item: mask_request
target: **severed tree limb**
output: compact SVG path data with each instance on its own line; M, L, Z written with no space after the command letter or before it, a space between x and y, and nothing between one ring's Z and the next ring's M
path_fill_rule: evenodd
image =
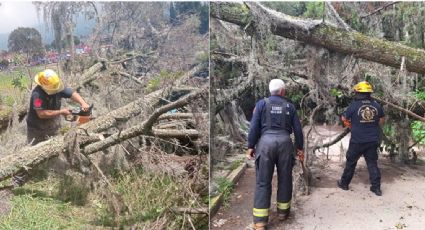
M176 101L156 109L150 117L140 125L134 126L124 130L119 133L114 134L108 137L103 140L89 145L84 148L84 154L90 154L102 150L128 139L138 136L143 135L154 135L160 137L177 138L192 137L196 137L199 135L197 130L164 130L156 129L152 130L152 126L159 116L168 111L177 108L185 106L198 97L200 97L205 91L205 89L199 89L183 97Z
M100 71L103 68L105 68L105 63L103 62L98 62L92 66L86 71L83 73L81 77L82 81L76 86L74 86L76 91L78 92L86 85L93 81L99 77L100 76L95 74Z
M313 147L313 152L314 152L319 149L322 148L330 147L331 146L337 143L342 139L349 133L350 133L351 130L348 128L347 128L333 140L327 143Z
M145 54L135 54L137 55L129 54L125 55L127 56L131 56L129 57L125 57L119 60L109 61L108 60L108 64L121 64L121 63L133 60L133 59L141 57L142 58L150 56L156 52L153 51Z
M422 117L417 114L414 113L406 109L392 103L376 97L372 96L373 99L385 104L386 104L395 109L404 113L408 114L408 115L417 119L423 122L425 122L425 117Z
M178 213L197 214L203 214L208 215L209 213L208 208L192 208L176 207L178 208L173 208L172 211Z
M250 23L256 25L258 18L268 18L264 20L270 24L269 27L272 34L315 45L334 51L371 61L398 68L401 63L401 57L406 57L406 69L411 72L421 73L425 73L425 51L421 49L417 49L406 46L399 43L371 37L362 34L354 31L349 31L322 23L317 20L302 19L294 17L263 7L260 3L250 2L245 5L240 3L220 2L211 2L210 7L211 16L215 18L239 25L244 27ZM261 17L251 17L257 12L261 12Z
M180 119L192 119L194 118L194 114L192 113L173 113L169 114L164 114L159 117L158 120L163 120L167 119L171 120Z
M132 80L138 84L140 85L144 85L144 83L139 79L133 76L132 75L125 72L120 71L120 72L117 73L120 75L126 77Z
M199 137L199 133L197 130L193 129L175 130L177 129L152 129L152 132L154 136L161 138L179 138L177 139L186 138L195 139Z
M172 93L180 92L184 92L188 93L196 89L194 88L186 87L182 88L172 87L174 88L162 89L158 90L151 93L147 95L120 108L114 110L110 112L104 116L98 118L88 123L81 125L79 128L89 133L95 133L107 130L109 128L116 126L117 120L123 121L139 115L143 112L141 108L145 109L150 107L151 108L155 107L159 103L159 99L163 98L165 95L169 95Z

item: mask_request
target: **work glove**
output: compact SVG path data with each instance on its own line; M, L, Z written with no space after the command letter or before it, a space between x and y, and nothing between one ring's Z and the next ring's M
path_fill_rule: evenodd
M254 159L255 155L255 149L249 148L247 151L246 156L248 160L250 160Z
M344 128L348 128L351 129L352 126L351 121L342 116L341 117L341 118L343 125Z
M299 160L303 162L304 162L304 150L297 149L297 155Z

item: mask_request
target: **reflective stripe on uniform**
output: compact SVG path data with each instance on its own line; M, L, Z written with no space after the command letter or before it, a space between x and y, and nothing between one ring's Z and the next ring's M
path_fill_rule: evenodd
M267 217L268 215L269 209L259 209L253 208L253 215L256 217Z
M286 202L288 203L277 202L277 208L281 210L286 210L290 208L291 201Z

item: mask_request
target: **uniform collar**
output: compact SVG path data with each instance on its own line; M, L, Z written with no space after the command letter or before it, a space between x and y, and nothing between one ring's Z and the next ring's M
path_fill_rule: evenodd
M278 98L285 99L285 98L279 95L271 95L270 98Z

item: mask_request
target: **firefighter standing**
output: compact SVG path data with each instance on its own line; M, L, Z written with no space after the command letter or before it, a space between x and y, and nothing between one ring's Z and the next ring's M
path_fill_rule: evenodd
M280 220L285 220L289 215L291 205L292 191L292 170L295 163L294 148L290 135L294 130L297 153L301 160L304 156L303 147L303 137L302 128L294 106L284 98L285 92L285 85L283 81L279 79L272 79L269 85L270 97L257 102L250 125L250 129L248 139L248 145L247 158L251 159L255 157L256 175L256 184L253 213L254 229L264 229L267 224L268 220L272 187L272 180L275 164L277 168L278 177L277 206L278 215Z
M56 72L50 69L45 70L40 72L35 76L34 81L37 86L32 90L28 115L26 120L27 124L27 142L32 145L34 145L40 142L47 140L49 137L57 135L60 127L60 115L64 116L71 115L71 112L66 108L61 109L61 98L68 98L80 104L80 105L83 110L87 110L89 106L82 98L79 94L68 87L65 87L62 81ZM15 186L20 186L25 182L26 174L25 172L23 173L19 173L13 177L13 182Z
M364 156L369 173L369 177L371 185L370 190L378 196L382 195L380 184L381 175L377 164L378 156L377 151L380 133L379 126L384 123L384 112L381 106L375 101L371 99L371 94L373 91L372 85L365 81L363 81L354 86L355 96L354 100L349 106L342 116L341 119L346 126L351 127L351 137L348 150L346 154L346 165L340 180L337 181L338 187L344 190L348 190L348 187L354 174L357 162L362 155Z

